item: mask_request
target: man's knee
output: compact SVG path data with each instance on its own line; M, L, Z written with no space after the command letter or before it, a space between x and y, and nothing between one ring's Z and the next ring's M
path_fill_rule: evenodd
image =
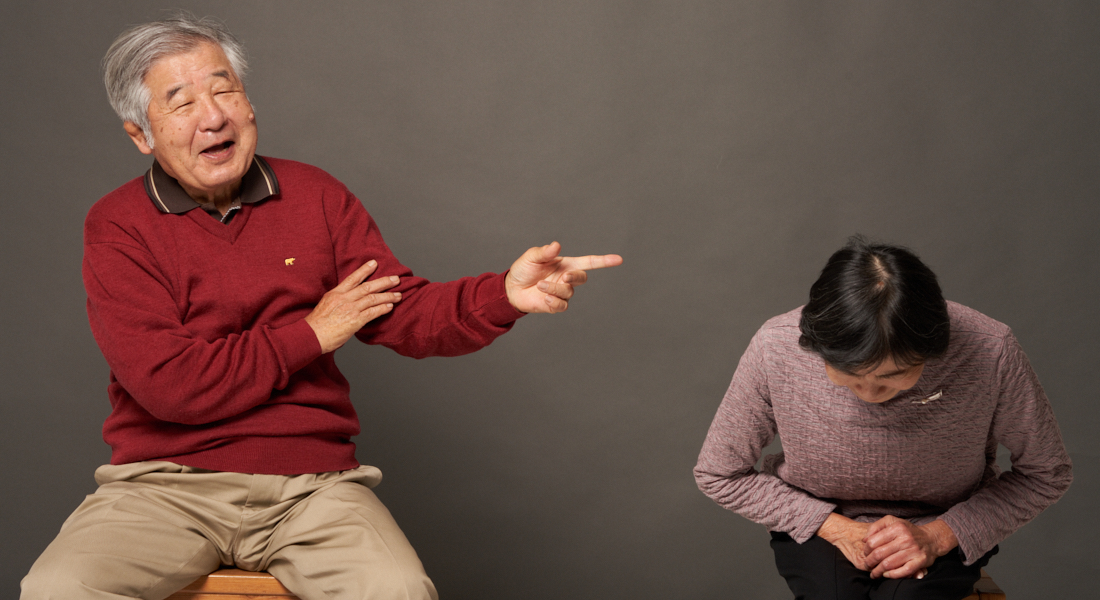
M47 550L35 563L21 583L21 600L83 600L129 598L162 598L181 588L198 576L209 572L217 567L217 559L210 560L204 556L196 556L191 562L160 574L149 563L137 564L111 556L82 553L71 553L67 555Z
M56 598L60 600L110 598L163 598L182 587L197 577L210 572L220 563L219 555L209 541L195 535L172 539L153 526L144 531L129 524L122 526L101 523L91 525L69 522L33 565L21 585L23 600Z
M354 597L366 600L438 600L438 594L432 582L421 568L401 570L394 576L377 578L369 581L361 582L362 588L359 595Z
M110 589L111 581L104 581L105 574L103 569L86 568L86 562L78 560L64 560L48 552L38 559L21 583L21 591L20 600L56 600L89 599L105 597L114 597L115 590Z
M74 593L79 589L75 584L64 572L51 573L49 569L40 567L41 559L34 564L30 571L21 582L21 591L20 600L44 600L82 597L83 594Z
M333 597L354 600L438 600L436 589L419 562L404 564L398 563L387 569L369 568L344 568L323 574L304 575L297 565L285 558L272 561L267 570L301 598L315 598Z
M386 508L369 489L356 483L344 482L316 494L303 502L294 518L282 521L271 543L277 549L266 568L292 590L297 586L312 593L298 594L303 597L323 597L416 600L437 599L437 593L417 554Z

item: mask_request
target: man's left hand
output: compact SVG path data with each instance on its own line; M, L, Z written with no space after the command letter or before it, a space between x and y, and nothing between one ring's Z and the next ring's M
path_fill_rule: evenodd
M527 313L555 313L565 311L576 287L586 282L588 270L617 266L624 261L619 255L594 255L579 257L560 257L561 246L557 241L548 245L529 249L513 264L506 278L505 287L509 301L517 310Z
M917 526L906 520L891 516L886 516L871 525L864 540L867 564L873 567L871 574L873 578L882 577L897 579L915 577L921 579L937 558L946 554L958 545L957 539L947 524L939 519L922 526Z

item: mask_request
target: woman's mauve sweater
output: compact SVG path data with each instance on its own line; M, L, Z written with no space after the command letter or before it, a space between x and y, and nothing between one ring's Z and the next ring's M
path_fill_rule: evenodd
M882 404L866 403L828 380L821 357L798 346L800 308L770 320L755 335L742 358L707 436L694 472L699 487L717 503L775 531L786 532L800 543L812 538L831 511L866 523L889 514L924 524L940 517L950 526L969 565L1064 494L1072 479L1071 468L1051 407L1027 359L1008 327L967 307L948 302L952 337L945 357L928 361L915 387ZM778 432L784 452L766 457L760 472L755 467L762 450ZM1000 473L995 462L998 442L1011 451L1012 471Z

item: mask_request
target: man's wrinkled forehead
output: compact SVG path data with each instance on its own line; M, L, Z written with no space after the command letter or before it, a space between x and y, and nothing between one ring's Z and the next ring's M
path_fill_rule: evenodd
M235 73L229 60L220 44L210 40L198 39L194 43L181 46L156 58L149 66L142 79L148 89L150 75L161 66L178 58L206 50L213 50L218 58L214 60L212 66L218 66L222 67L207 76L209 78L221 78L232 84L238 84L240 80ZM166 103L181 91L191 85L190 81L181 80L170 85L159 100Z

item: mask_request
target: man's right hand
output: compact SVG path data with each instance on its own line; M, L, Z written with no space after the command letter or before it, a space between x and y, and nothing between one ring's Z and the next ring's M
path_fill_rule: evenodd
M365 281L377 268L377 261L371 260L355 271L334 288L325 294L315 308L305 319L314 331L324 353L332 352L344 345L358 330L372 320L390 312L401 297L400 292L385 292L400 283L397 276L382 277L371 281Z

